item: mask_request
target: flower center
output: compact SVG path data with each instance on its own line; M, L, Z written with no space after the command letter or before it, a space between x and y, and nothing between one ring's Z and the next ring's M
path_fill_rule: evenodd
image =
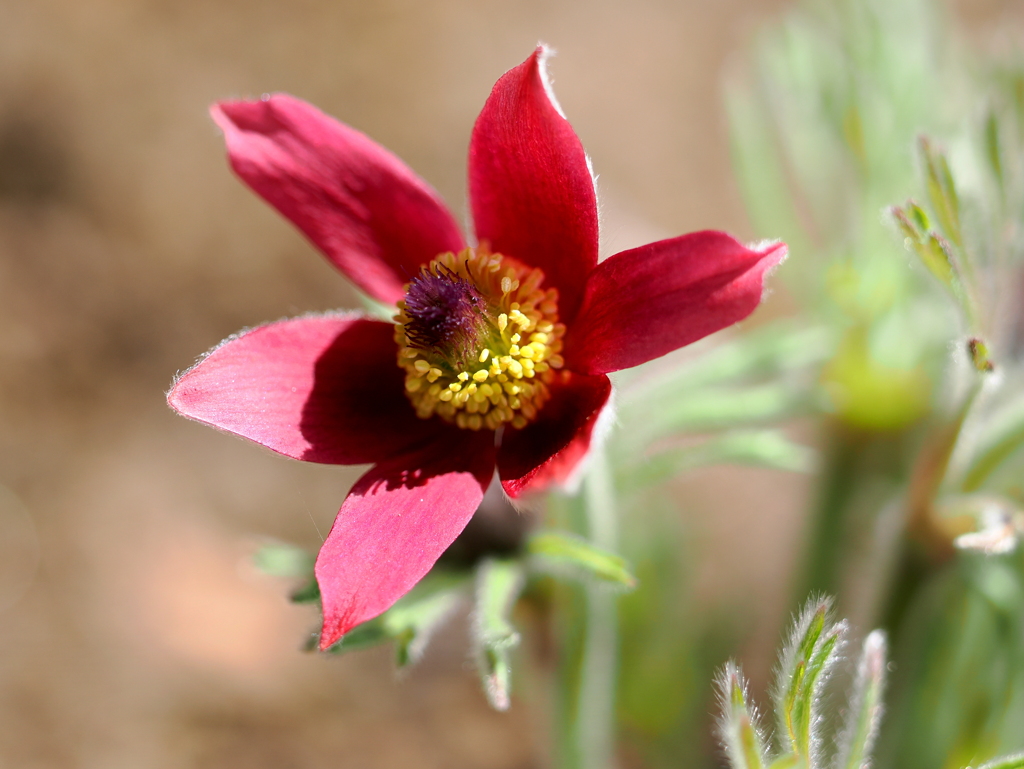
M398 304L395 337L399 347L398 364L406 371L405 390L421 419L436 415L465 429L495 429L507 423L520 429L533 419L550 396L548 386L555 371L564 364L560 352L565 328L557 318L557 289L542 289L543 271L526 267L513 259L481 250L467 249L458 254L446 253L437 257L407 285L405 298Z

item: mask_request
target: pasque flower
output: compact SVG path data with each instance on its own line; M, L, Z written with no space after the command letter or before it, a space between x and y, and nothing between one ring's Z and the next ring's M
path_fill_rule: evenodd
M598 264L598 217L594 184L582 146L554 99L545 72L546 49L539 47L524 63L499 78L475 125L469 149L469 192L477 245L468 245L450 212L432 189L392 154L363 135L288 94L217 104L211 113L225 134L230 164L243 181L295 224L343 274L374 299L398 306L394 324L348 312L306 316L255 327L226 340L174 381L168 403L180 413L303 461L373 465L346 498L315 565L323 603L322 649L330 646L355 625L380 614L419 581L468 523L496 471L510 497L568 478L587 454L598 420L612 393L608 373L648 361L737 322L759 305L765 272L786 255L783 243L748 249L724 233L705 230L619 253Z

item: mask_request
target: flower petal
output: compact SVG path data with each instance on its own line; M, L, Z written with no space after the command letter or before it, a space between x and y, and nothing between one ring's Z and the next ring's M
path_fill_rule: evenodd
M582 145L553 98L544 67L548 51L539 46L530 59L499 78L474 127L469 153L469 188L478 240L487 242L492 250L544 270L547 285L558 288L561 320L571 322L578 308L586 275L598 261L598 219L594 184Z
M399 369L392 325L353 314L303 317L267 324L228 339L175 381L167 399L171 407L185 416L249 439L291 458L323 463L354 464L378 461L430 439L438 430L437 422L418 419L404 394L403 372Z
M444 251L458 252L464 245L459 228L437 193L394 155L359 132L322 113L313 106L290 95L280 94L255 101L222 102L211 108L211 116L224 132L231 166L248 185L296 225L345 275L373 298L392 304L402 297L402 288L419 270L420 266Z
M635 366L693 342L745 318L757 307L762 297L764 274L786 257L786 244L776 242L752 251L727 234L714 231L700 231L616 254L603 262L589 275L583 305L565 340L566 365L574 371L590 374L606 373Z
M494 434L490 431L474 432L453 428L438 441L414 453L396 457L375 466L358 481L343 504L334 525L317 558L315 571L322 595L324 621L319 646L325 650L356 625L381 614L410 589L428 572L439 557L461 532L478 507L494 471Z
M611 384L606 376L586 376L565 371L559 374L560 380L552 384L552 397L543 407L535 420L522 429L505 428L498 454L498 470L505 492L514 499L528 490L539 490L550 484L565 482L588 453L596 424L611 395Z

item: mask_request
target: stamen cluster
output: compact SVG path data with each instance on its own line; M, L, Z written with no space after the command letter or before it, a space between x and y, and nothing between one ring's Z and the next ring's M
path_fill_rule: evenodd
M395 319L399 365L406 371L405 390L421 419L436 415L467 430L496 429L505 424L523 428L550 397L548 383L564 362L560 354L565 327L558 321L556 288L542 289L543 271L526 267L510 258L480 250L467 249L458 254L441 254L409 283Z

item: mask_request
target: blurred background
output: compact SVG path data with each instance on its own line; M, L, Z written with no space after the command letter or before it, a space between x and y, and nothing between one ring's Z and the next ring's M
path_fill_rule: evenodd
M22 769L208 767L436 767L524 769L549 765L544 697L516 699L507 715L490 711L468 666L464 620L447 628L418 667L398 678L386 649L329 658L299 652L317 620L315 610L287 603L289 583L257 573L248 556L270 537L317 548L358 470L294 463L171 415L162 396L175 372L239 328L311 310L358 306L356 295L294 229L232 177L206 107L216 99L285 90L308 100L391 148L437 188L456 213L465 213L465 152L474 119L495 80L544 40L558 51L550 67L559 99L600 175L604 255L689 230L715 228L754 238L733 179L721 89L726 73L742 65L759 30L788 12L785 0L674 0L497 3L490 0L331 2L112 0L0 0L0 766ZM674 486L686 534L687 608L695 612L744 605L723 654L738 651L761 688L786 614L809 483L803 476L756 469L719 468L695 473ZM947 11L972 44L982 48L1020 41L1024 10L1019 0L959 0ZM780 284L760 316L783 317L792 305Z

